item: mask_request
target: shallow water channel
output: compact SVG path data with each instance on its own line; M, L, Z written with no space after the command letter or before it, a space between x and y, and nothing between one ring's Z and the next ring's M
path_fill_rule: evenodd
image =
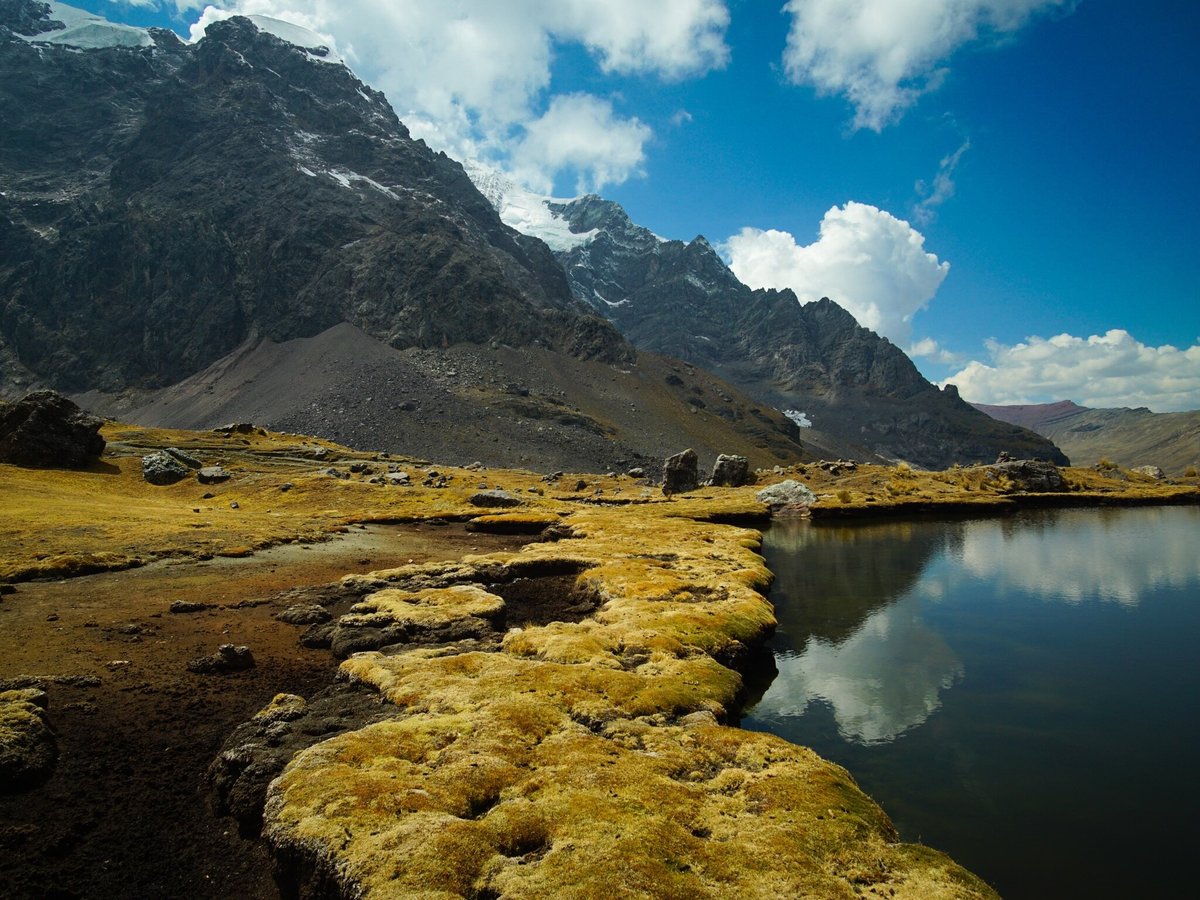
M946 851L1010 898L1163 896L1192 891L1200 788L1200 507L1043 511L978 520L822 524L800 521L771 526L763 550L777 578L771 594L780 623L772 645L779 673L745 714L742 727L775 733L842 764L889 813L904 837Z

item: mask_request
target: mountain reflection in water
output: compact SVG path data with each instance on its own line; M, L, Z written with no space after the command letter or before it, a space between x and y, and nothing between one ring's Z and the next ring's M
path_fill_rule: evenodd
M763 551L776 578L771 594L780 625L771 643L778 675L744 713L742 727L779 734L841 763L892 816L905 840L924 841L946 851L995 885L1007 898L1160 896L1173 885L1166 860L1190 856L1193 810L1200 806L1200 782L1191 774L1200 733L1200 670L1195 649L1200 633L1200 507L1039 511L992 519L838 524L801 521L776 524L766 534Z

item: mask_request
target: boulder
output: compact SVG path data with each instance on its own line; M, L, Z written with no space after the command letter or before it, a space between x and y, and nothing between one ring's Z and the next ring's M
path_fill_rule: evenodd
M200 468L197 474L197 479L199 483L207 485L221 483L227 481L232 477L230 473L221 466L210 466Z
M162 486L176 483L189 476L190 472L189 468L173 456L163 451L157 451L142 458L142 471L144 480L151 484Z
M696 452L690 448L665 459L664 465L664 478L662 488L664 494L668 496L678 493L684 493L699 488L698 459Z
M0 402L0 461L17 465L65 468L85 468L101 456L107 442L98 434L102 420L80 409L75 403L53 391L37 391L14 403Z
M484 490L476 493L469 498L469 502L473 505L488 508L508 508L518 506L522 503L520 498L504 490Z
M747 484L750 479L748 458L741 456L720 454L716 459L710 481L710 485L717 486L737 487Z
M163 451L184 465L191 469L200 469L204 466L202 462L190 454L178 448L172 447L168 447Z
M1006 462L998 463L988 467L987 478L992 479L1003 477L1011 482L1013 490L1038 493L1063 492L1070 490L1059 469L1052 463L1040 460L1012 460Z
M47 776L56 764L58 753L57 742L45 715L46 693L37 687L0 691L0 792L22 788Z
M755 495L757 500L770 506L773 512L790 509L810 508L816 501L816 497L807 486L794 480L786 480L763 489Z

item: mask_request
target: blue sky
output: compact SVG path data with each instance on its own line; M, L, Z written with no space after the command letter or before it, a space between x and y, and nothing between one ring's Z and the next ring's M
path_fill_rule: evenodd
M1153 0L789 0L492 0L230 0L221 11L185 0L79 0L75 5L130 24L163 24L195 37L194 26L233 11L271 15L309 27L330 38L360 77L385 91L414 134L457 157L480 157L509 170L532 188L565 196L592 189L623 204L636 221L671 239L705 235L752 286L791 286L806 301L826 293L911 354L930 380L954 379L967 398L984 402L1043 402L1067 398L1092 406L1148 406L1158 411L1200 408L1200 69L1193 60L1200 41L1200 4Z

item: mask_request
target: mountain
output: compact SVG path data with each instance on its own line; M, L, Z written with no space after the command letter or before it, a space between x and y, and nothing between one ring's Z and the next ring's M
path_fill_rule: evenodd
M1068 401L1047 404L1002 406L975 404L978 409L998 420L1032 429L1052 440L1066 452L1077 465L1094 465L1103 458L1125 467L1151 465L1159 467L1168 474L1181 474L1190 467L1200 466L1200 411L1165 413L1155 413L1146 408L1091 409Z
M271 417L301 430L349 431L373 447L411 437L413 423L343 428L331 412L369 396L385 407L409 402L427 412L431 454L464 448L451 440L464 423L483 422L497 403L527 423L482 460L497 464L524 457L541 466L560 467L553 447L539 448L542 406L514 403L504 384L541 383L547 406L567 408L557 425L577 430L581 449L567 458L606 467L612 458L680 450L704 424L726 452L753 454L760 463L801 456L793 423L743 396L708 410L663 383L651 440L632 417L612 416L591 386L601 368L617 381L625 371L664 381L670 362L642 358L609 321L575 298L562 268L544 243L507 227L457 163L412 138L382 94L362 83L308 31L261 16L214 22L201 42L186 44L168 30L121 27L63 4L0 0L0 331L0 394L11 396L38 385L89 396L97 409L167 417L154 423L206 428L216 414L242 419L237 399L258 402L272 386ZM420 394L446 382L440 355L457 349L506 374L455 386L437 403ZM400 362L394 354L409 354L408 373L391 381L409 393L386 396L387 377L364 394L348 374ZM223 402L180 404L202 372L203 392ZM340 361L336 368L320 364L322 347ZM272 378L268 357L289 379Z
M618 204L593 195L567 200L537 197L478 164L467 169L506 222L546 241L564 267L576 297L610 319L638 348L680 357L722 377L764 403L786 411L802 428L803 441L832 455L889 460L901 459L932 469L953 464L994 460L1001 451L1066 463L1066 457L1048 440L1023 428L1009 426L983 415L959 398L956 389L940 390L923 378L903 351L857 323L850 314L828 298L802 305L792 291L752 290L740 282L702 235L688 243L665 240L633 222Z

